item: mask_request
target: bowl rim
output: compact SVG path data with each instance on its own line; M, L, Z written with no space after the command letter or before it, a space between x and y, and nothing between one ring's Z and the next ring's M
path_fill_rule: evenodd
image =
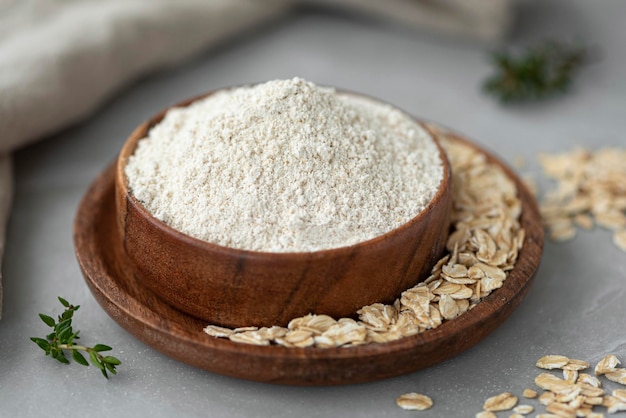
M332 257L366 247L384 245L391 237L404 232L421 221L429 213L437 207L437 203L451 194L451 184L452 170L444 150L439 141L437 132L429 128L427 123L416 118L403 109L387 102L369 95L330 86L319 86L325 88L332 88L338 95L354 96L388 106L399 111L427 134L437 147L443 170L442 178L434 195L427 204L418 214L407 221L381 235L349 245L322 249L313 251L285 251L278 252L251 250L226 246L194 237L176 229L155 217L132 192L124 169L129 159L133 154L140 140L144 138L153 127L160 123L170 109L186 107L197 101L211 96L219 92L231 90L242 87L254 86L261 83L239 85L215 89L180 101L163 109L138 126L125 141L116 161L116 172L115 181L121 192L137 211L157 229L183 243L216 254L232 255L251 259L272 257L277 260L287 260L295 257L316 258ZM450 204L445 209L450 213Z

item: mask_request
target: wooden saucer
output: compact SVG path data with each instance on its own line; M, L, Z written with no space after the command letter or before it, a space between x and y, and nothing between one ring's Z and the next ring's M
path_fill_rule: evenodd
M515 267L510 273L503 286L484 299L472 310L453 320L445 322L440 327L409 337L383 344L374 344L343 348L287 348L280 346L254 346L211 337L202 331L206 323L169 306L138 282L123 249L116 224L114 178L115 168L112 164L93 183L79 205L74 227L74 238L76 255L87 284L97 301L114 320L138 339L165 354L190 365L221 374L263 382L303 385L331 385L373 381L407 373L436 364L454 356L476 344L501 325L518 306L529 290L541 257L544 237L539 213L534 199L516 175L498 159L465 139L451 135L456 140L470 145L486 155L489 160L499 165L517 185L522 203L521 222L526 231L526 238Z

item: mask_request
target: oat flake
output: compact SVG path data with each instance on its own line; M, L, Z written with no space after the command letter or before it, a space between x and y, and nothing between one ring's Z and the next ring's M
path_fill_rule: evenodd
M425 395L413 392L407 393L400 396L396 399L396 402L399 407L406 410L427 410L433 406L433 402L431 398Z

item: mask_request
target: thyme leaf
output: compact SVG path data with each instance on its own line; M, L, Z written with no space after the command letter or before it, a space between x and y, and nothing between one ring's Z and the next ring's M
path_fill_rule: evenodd
M491 56L491 60L495 68L495 73L484 81L483 90L488 94L496 97L503 104L522 102L535 101L567 92L571 87L574 75L588 59L588 53L584 47L576 45L568 45L564 43L553 41L545 41L544 43L531 47L518 54L508 51L502 51L494 52Z
M65 311L55 319L47 315L40 313L39 316L48 327L52 328L52 332L44 338L35 337L31 337L31 341L38 345L45 353L60 362L68 365L70 362L66 355L70 353L73 360L77 363L84 366L89 366L89 362L81 352L85 352L89 358L90 363L98 368L106 379L109 377L108 373L117 374L116 367L122 362L114 356L105 356L99 353L112 350L108 345L98 344L92 347L75 343L79 338L79 331L74 331L72 325L72 320L75 312L79 309L79 305L74 306L62 297L58 297L59 302L65 307Z

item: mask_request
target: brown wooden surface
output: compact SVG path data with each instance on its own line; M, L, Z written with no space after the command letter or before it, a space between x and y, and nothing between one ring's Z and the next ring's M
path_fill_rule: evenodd
M163 111L133 132L120 153L116 176L116 197L119 229L123 239L123 246L134 269L137 279L162 299L186 313L213 323L230 327L286 325L291 319L311 313L342 317L352 316L360 307L378 302L392 303L403 291L429 276L432 267L444 252L448 233L451 204L450 169L444 151L440 148L441 159L444 163L444 175L438 191L427 207L409 222L379 237L347 247L313 252L287 253L272 253L232 249L189 237L153 217L129 191L124 169L137 144L163 116Z
M206 323L167 305L138 281L122 249L116 222L114 179L115 167L111 166L96 179L79 206L74 231L76 254L87 283L95 298L109 315L130 333L152 347L172 357L196 367L231 376L272 383L306 385L331 385L372 381L407 373L439 363L476 344L504 322L525 297L531 285L541 257L544 237L536 202L512 171L491 155L485 152L490 160L502 165L507 173L517 184L522 202L522 224L526 231L526 238L517 263L502 287L483 299L477 307L463 315L436 328L411 337L388 343L333 349L307 348L286 348L278 346L252 346L214 338L203 333L202 329Z

